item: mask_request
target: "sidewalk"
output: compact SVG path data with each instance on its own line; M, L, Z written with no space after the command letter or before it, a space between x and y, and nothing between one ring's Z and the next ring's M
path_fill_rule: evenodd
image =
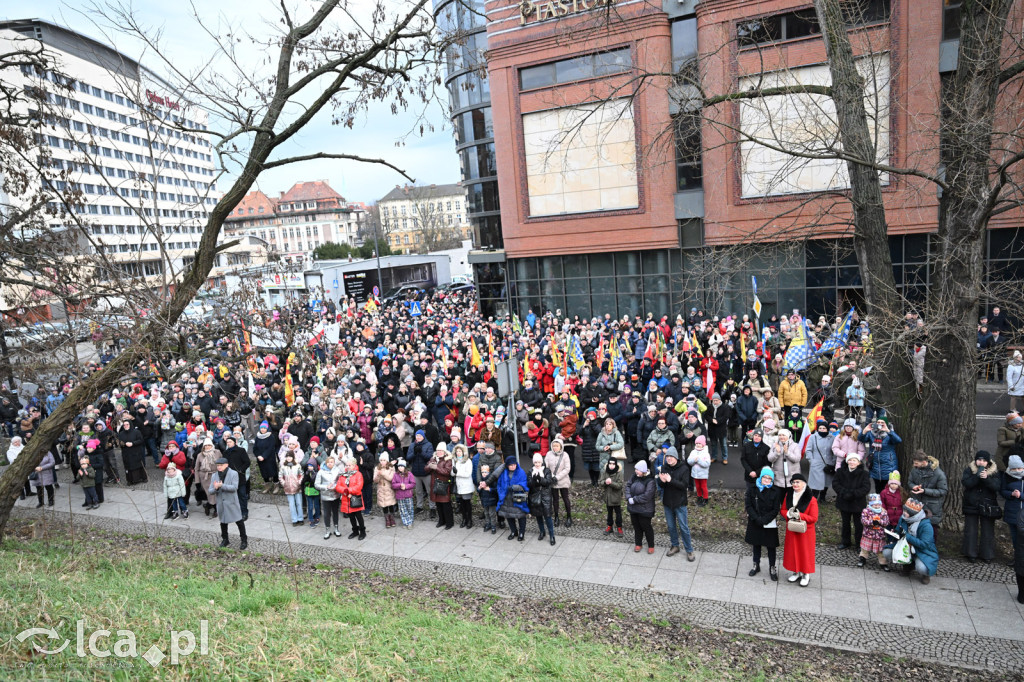
M820 565L807 589L784 581L772 583L765 570L755 578L748 577L749 557L745 554L698 551L696 562L687 562L684 554L666 558L663 546L652 555L634 552L628 543L593 538L559 537L555 546L537 540L533 529L522 544L481 530L437 529L433 522L418 520L412 529L384 529L380 515L368 518L366 541L348 540L347 520L342 519L343 537L323 540L323 527L292 527L285 506L253 501L247 526L251 551L300 558L316 563L334 563L388 574L444 581L467 589L507 596L526 596L611 605L648 617L679 616L698 626L770 636L817 645L927 659L981 668L1024 669L1024 605L1016 604L1016 585L936 576L928 587L911 578L856 568ZM168 538L199 544L219 543L219 524L193 508L190 520L164 521L165 501L160 491L107 487L105 503L95 511L82 510L83 493L78 486L63 485L54 508L35 509L35 498L17 503L14 514L21 517L72 519L75 525ZM238 547L237 529L230 527L232 546Z

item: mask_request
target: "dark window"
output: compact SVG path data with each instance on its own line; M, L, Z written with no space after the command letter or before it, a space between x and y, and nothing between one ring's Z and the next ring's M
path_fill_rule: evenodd
M814 8L801 10L741 21L737 26L737 36L741 46L747 46L796 39L820 34L820 28ZM843 8L848 26L859 26L888 21L890 14L890 0L857 0L844 4Z
M943 40L952 40L959 39L960 35L961 13L962 2L959 0L943 0Z
M582 56L536 66L519 69L521 90L528 90L623 72L631 69L631 59L628 47L617 50Z
M702 188L702 156L700 123L701 117L697 112L681 112L674 119L675 131L677 191Z
M696 19L689 18L672 22L671 27L671 38L673 65L674 71L679 71L684 64L696 58L697 54L697 36Z

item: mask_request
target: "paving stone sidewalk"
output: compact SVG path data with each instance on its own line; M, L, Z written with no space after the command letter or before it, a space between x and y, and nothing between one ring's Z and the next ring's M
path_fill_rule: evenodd
M687 562L684 553L668 558L662 546L654 554L636 553L626 543L593 538L559 537L555 546L537 540L532 520L525 542L507 541L507 533L487 534L481 528L441 530L432 522L418 519L413 528L384 529L381 516L370 517L366 541L347 540L347 520L342 518L342 536L323 540L323 527L292 527L286 507L253 501L247 526L251 551L379 571L390 575L440 579L463 588L502 595L542 597L613 605L644 616L678 616L695 625L770 636L812 644L927 659L957 665L1005 670L1024 670L1024 606L1016 603L1016 585L936 576L928 587L911 578L847 567L819 565L807 589L784 581L772 583L765 572L750 579L748 555L698 550L696 562ZM219 542L219 523L194 510L189 519L162 520L167 506L161 491L107 487L105 504L93 512L81 508L84 497L80 487L64 485L58 490L56 507L37 509L34 497L17 504L15 514L24 517L71 519L76 525L169 538L198 544ZM231 526L232 544L237 547L237 530Z

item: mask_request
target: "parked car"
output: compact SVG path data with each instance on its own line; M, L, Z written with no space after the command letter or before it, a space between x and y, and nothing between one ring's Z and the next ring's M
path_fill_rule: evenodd
M382 302L388 302L410 300L419 300L423 292L430 290L435 286L432 282L426 281L405 283L386 292L382 298Z

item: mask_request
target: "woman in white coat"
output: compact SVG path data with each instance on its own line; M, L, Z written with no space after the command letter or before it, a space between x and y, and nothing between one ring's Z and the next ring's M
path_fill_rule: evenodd
M793 440L791 432L787 429L780 429L776 441L771 447L768 457L769 462L771 462L777 484L781 487L791 488L792 477L800 472L801 455L799 444Z
M1007 384L1007 392L1010 397L1010 411L1019 411L1022 403L1024 403L1024 358L1020 350L1015 350L1011 360L1006 368L1005 376Z

